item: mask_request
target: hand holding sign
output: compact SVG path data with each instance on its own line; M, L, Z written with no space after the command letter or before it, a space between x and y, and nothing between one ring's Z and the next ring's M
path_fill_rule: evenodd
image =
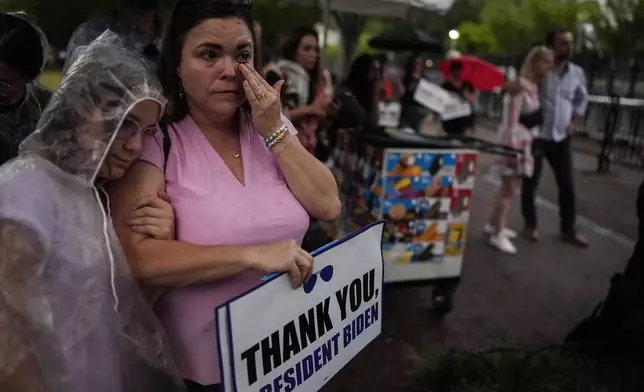
M317 391L371 341L380 334L382 325L381 308L383 269L381 246L384 222L378 222L314 252L316 271L300 289L292 290L281 275L217 308L216 313L217 331L222 380L226 392L308 392Z
M293 240L290 240L264 246L254 247L248 257L252 268L263 273L284 272L288 272L290 276L292 284L294 288L301 286L306 281L310 278L313 258L310 254L305 251Z

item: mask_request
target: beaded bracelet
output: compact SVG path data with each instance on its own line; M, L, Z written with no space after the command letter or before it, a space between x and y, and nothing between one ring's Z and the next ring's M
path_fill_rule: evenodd
M284 141L288 140L288 136L291 134L287 131L288 132L281 133L271 144L269 148L270 149L272 149L278 145L283 143Z
M280 142L281 140L289 134L289 131L287 126L283 124L281 127L272 134L264 139L264 140L266 147L270 149Z

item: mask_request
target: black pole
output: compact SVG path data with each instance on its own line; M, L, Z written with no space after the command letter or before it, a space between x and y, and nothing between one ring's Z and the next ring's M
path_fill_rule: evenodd
M611 152L614 142L614 135L617 125L620 97L615 95L611 95L611 99L608 116L607 116L600 154L599 153L597 171L599 173L608 173L610 169Z
M609 96L613 96L614 94L614 84L616 73L616 66L614 56L610 61L609 75L608 79L607 92Z
M631 63L630 70L630 76L628 94L627 96L631 98L635 96L635 90L637 85L638 75L640 70L639 69L639 63L638 58L634 56Z

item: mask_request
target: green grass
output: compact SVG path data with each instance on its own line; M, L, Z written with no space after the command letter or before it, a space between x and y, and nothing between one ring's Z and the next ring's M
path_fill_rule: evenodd
M45 70L42 74L40 80L41 84L47 88L53 90L57 88L60 82L61 78L61 70Z
M418 391L429 392L611 392L620 390L618 370L604 364L600 364L586 357L569 350L557 348L532 352L512 349L496 350L478 354L455 351L442 352L428 357L416 359L417 365L412 372Z

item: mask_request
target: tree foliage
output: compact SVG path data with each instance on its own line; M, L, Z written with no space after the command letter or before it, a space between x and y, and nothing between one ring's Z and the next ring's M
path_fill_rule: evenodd
M294 2L286 0L254 0L253 7L253 15L262 25L263 44L273 47L278 47L282 42L284 37L297 26L306 26L311 27L321 19L321 14L316 1L300 2Z
M618 55L629 55L635 52L639 53L644 52L644 43L641 38L642 37L641 30L644 25L644 0L610 0L605 2L601 9L597 14L593 15L592 21L596 31L599 47L606 51L614 53Z
M468 21L462 23L459 28L460 37L457 48L462 51L467 52L492 53L496 53L500 51L499 45L492 31L488 25Z
M600 11L596 1L562 0L490 0L485 3L479 23L463 22L459 28L462 32L458 48L484 52L502 53L509 56L518 55L534 44L543 43L544 37L550 30L561 27L566 27L574 31L578 30L580 22L591 19Z

